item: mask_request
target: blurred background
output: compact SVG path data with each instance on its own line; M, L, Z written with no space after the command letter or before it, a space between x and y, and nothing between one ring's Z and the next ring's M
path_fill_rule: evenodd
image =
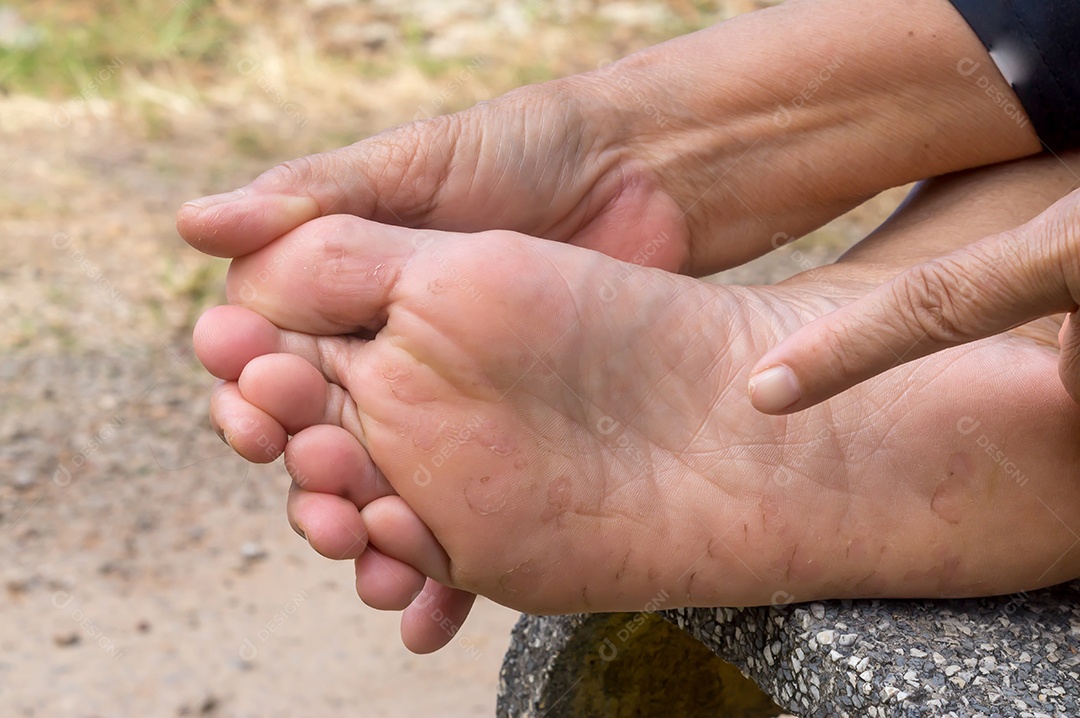
M516 614L483 602L455 641L435 657L413 657L397 640L397 616L370 611L354 596L351 566L318 558L287 526L283 507L288 478L282 466L249 467L218 441L206 420L209 379L190 350L190 330L201 311L222 301L226 264L191 251L175 234L172 215L183 200L240 186L278 161L351 143L388 126L469 106L513 87L594 68L601 62L771 2L748 0L92 0L0 1L0 592L0 713L6 716L471 716L492 714L500 662ZM831 258L883 217L899 195L892 193L795 245L722 277L726 281L772 281Z

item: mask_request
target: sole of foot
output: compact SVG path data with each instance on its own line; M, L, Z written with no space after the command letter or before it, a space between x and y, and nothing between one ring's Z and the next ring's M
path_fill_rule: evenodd
M214 416L236 450L255 461L273 459L264 448L327 425L340 429L305 441L290 470L318 498L290 506L310 541L336 549L352 535L424 578L528 612L619 611L678 606L750 605L842 597L966 596L1032 589L1080 575L1080 506L1078 412L1059 385L1054 347L1015 336L997 337L903 366L798 416L769 418L754 411L745 392L748 369L778 338L867 289L855 263L827 291L797 282L781 288L727 288L610 259L595 252L501 232L461 235L407 230L338 215L315 220L233 264L228 283L231 306L211 311L196 328L196 348L207 368L225 381L215 397ZM347 471L331 480L315 466L320 456L342 455ZM406 581L414 595L420 579Z

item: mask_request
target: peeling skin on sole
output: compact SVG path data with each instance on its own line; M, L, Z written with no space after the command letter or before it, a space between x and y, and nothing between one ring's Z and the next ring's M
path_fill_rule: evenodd
M827 567L820 561L815 561L810 550L800 544L796 544L786 569L786 580L790 583L811 583L817 581L823 577Z
M494 514L504 508L508 504L507 489L502 481L495 477L489 476L470 479L465 488L464 494L466 502L475 512L482 516Z
M418 448L424 451L430 451L434 449L438 441L441 426L431 417L426 416L421 418L413 434L413 444Z
M767 529L777 518L780 514L780 506L781 502L780 498L773 494L766 494L760 501L761 516L763 528Z
M510 434L499 431L499 423L493 419L488 418L482 421L476 435L477 441L497 455L502 456L508 456L517 449L517 443Z
M960 569L961 560L959 555L954 552L947 546L940 546L932 552L940 567L940 585L942 589L956 584L955 580Z
M697 575L698 571L693 571L689 576L687 580L686 590L685 593L687 605L694 605L693 594L693 585Z
M394 396L403 403L412 405L435 402L437 398L434 392L420 388L411 383L396 381L391 381L391 390Z
M412 373L411 367L405 364L395 363L393 364L388 364L379 369L379 373L383 378L392 383L402 379L410 377Z
M620 580L626 572L632 552L632 549L628 549L624 555L619 570L616 572L615 577L616 582Z
M935 579L940 595L945 596L950 594L948 588L956 585L956 578L960 571L961 562L960 557L945 546L938 546L931 553L931 559L934 564L924 570L913 569L904 574L904 581L924 583L929 583L931 579Z
M850 592L859 596L872 597L876 596L885 589L885 581L881 576L879 578L877 569L873 569L865 576L861 578L854 583Z
M539 576L536 572L536 562L530 559L523 562L501 576L498 580L498 587L508 596L514 596L531 593L539 584Z
M559 520L571 507L573 495L572 481L566 476L561 476L551 482L548 488L547 497L548 505L540 516L541 521L547 522L553 520Z
M971 458L962 453L956 453L951 456L946 463L946 477L938 486L931 501L931 511L949 524L959 524L971 499L973 470Z
M433 391L420 385L415 381L410 381L413 376L413 367L411 361L392 361L379 367L378 374L389 384L392 394L401 402L412 405L435 402L438 398Z

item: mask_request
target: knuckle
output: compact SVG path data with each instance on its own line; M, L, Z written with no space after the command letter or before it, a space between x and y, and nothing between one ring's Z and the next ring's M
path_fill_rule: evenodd
M936 343L951 344L962 342L972 335L973 325L968 298L964 289L965 285L945 261L936 260L912 268L897 286L897 299L901 309L901 315L915 332L920 333Z
M402 220L412 223L422 223L427 221L438 205L439 191L447 182L453 167L458 138L461 134L465 112L419 120L390 129L364 142L366 156L378 158L378 166L370 167L370 176L379 193L407 202L398 202L395 208Z
M1057 239L1056 243L1065 277L1074 297L1080 296L1080 251L1080 190L1066 197L1051 210L1049 220L1049 232Z
M418 157L418 153L425 143L431 126L440 122L440 117L416 121L389 129L361 142L358 147L362 147L373 156L379 158L380 167L373 168L375 175L402 175Z
M256 182L269 191L292 195L307 196L319 202L320 194L326 194L337 197L345 197L351 188L341 180L350 176L347 147L322 153L288 160L277 165L261 175ZM314 187L328 192L312 192ZM321 206L322 211L327 211L329 207Z
M258 179L272 188L282 190L305 186L319 173L318 166L312 157L302 157L283 162L268 170Z
M1019 231L1025 246L1035 260L1032 264L1040 265L1047 271L1057 274L1055 282L1059 281L1067 287L1073 297L1080 297L1080 190L1060 200L1039 216L1032 220Z
M866 357L863 352L864 338L861 332L853 327L843 322L830 321L823 326L823 346L827 348L827 361L823 362L821 366L827 366L838 376L851 377L858 376L865 372Z

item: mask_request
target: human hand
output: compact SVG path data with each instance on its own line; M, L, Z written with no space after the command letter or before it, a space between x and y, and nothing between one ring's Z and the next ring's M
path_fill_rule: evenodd
M247 255L307 221L323 215L348 214L396 225L468 232L504 228L587 246L631 261L646 246L650 263L676 270L687 260L687 230L677 203L660 186L655 174L629 154L621 140L635 133L633 113L619 114L617 93L592 79L575 78L528 87L459 113L408 123L344 148L291 161L269 170L240 191L185 204L178 216L179 231L197 249L216 256L234 257Z
M1070 312L1059 332L1059 375L1069 395L1080 404L1080 325L1075 314L1080 303L1080 191L1072 193L1020 228L989 237L909 269L862 298L801 328L767 353L752 370L750 392L753 405L764 413L785 414L808 408L893 367L951 347L989 337L1042 317Z

